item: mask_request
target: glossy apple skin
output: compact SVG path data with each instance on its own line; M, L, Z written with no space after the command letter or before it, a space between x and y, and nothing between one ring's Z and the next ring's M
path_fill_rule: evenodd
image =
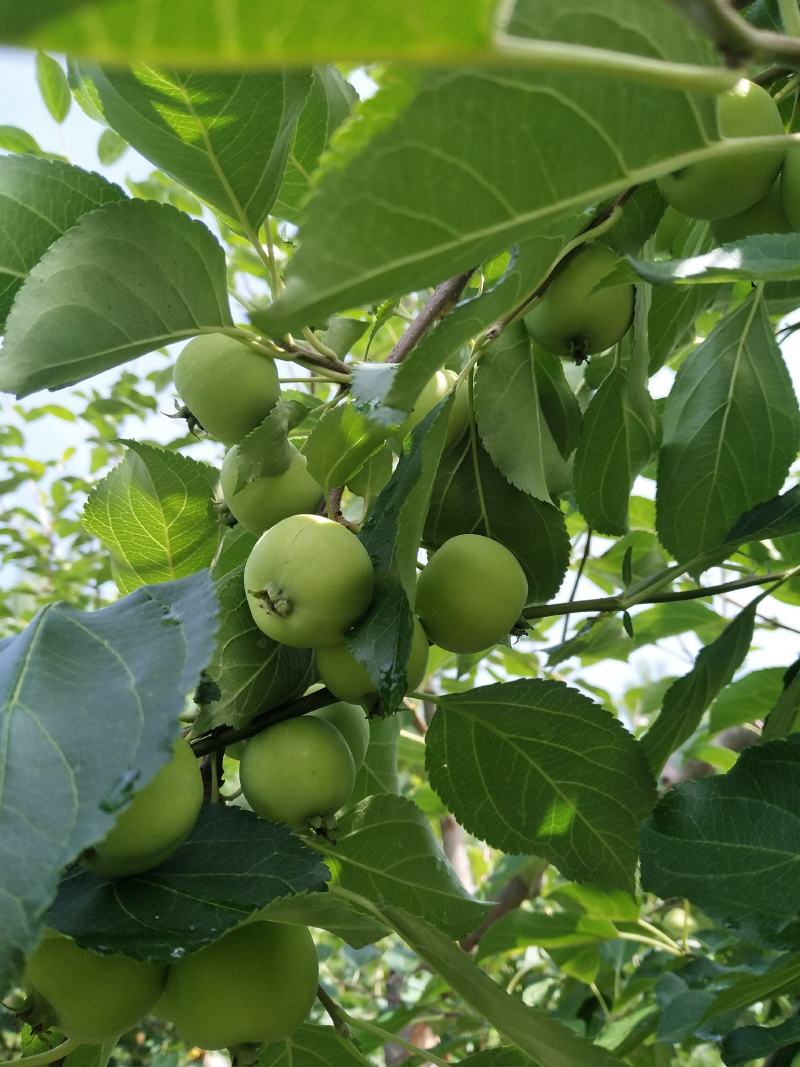
M527 598L527 581L520 565L512 553L501 544L481 535L465 534L451 538L435 551L418 580L417 588L416 611L429 638L440 647L455 653L475 653L485 650L504 638L519 618Z
M378 698L376 686L366 669L355 658L344 643L316 650L315 662L320 679L331 692L340 699L352 703L372 706ZM407 666L407 692L416 689L422 681L426 673L429 649L427 636L419 621L415 619L410 656Z
M106 838L82 857L84 864L97 873L109 877L130 876L159 865L184 841L194 827L203 802L203 785L197 761L188 742L180 737L173 746L173 755L144 788L135 794L129 806L123 810Z
M60 936L47 936L40 944L27 963L23 981L48 1004L61 1030L66 1036L86 1044L99 1044L128 1031L149 1013L161 994L166 980L167 969L161 965L118 956L100 955L81 948L73 940Z
M318 980L318 963L313 941L307 927L255 920L226 933L220 940L170 966L165 992L157 1006L158 1013L174 1024L186 1044L205 1049L220 1049L247 1043L264 1043L280 1041L290 1036L304 1021L315 999Z
M249 532L258 536L285 518L297 514L315 512L322 499L322 490L307 471L306 459L294 446L290 446L291 456L288 468L278 475L259 477L249 482L236 492L239 475L239 446L233 446L225 456L220 475L220 484L225 504L242 527Z
M764 198L745 211L736 215L716 220L711 223L711 230L719 244L729 244L752 235L761 234L781 234L790 232L792 228L784 210L780 181L775 181Z
M696 218L711 220L736 215L750 208L765 196L778 175L786 149L769 149L761 151L748 151L692 164L658 180L658 188L668 203L684 214ZM768 92L753 82L742 80L734 88L718 96L718 127L722 138L769 136L784 134L783 122L777 106Z
M374 581L373 567L368 553L356 536L342 525L317 515L306 514L288 517L265 532L253 548L244 568L244 585L251 612L256 625L276 641L295 647L314 648L341 643L350 627L362 617L372 601Z
M353 759L356 772L360 769L364 762L370 739L369 721L362 706L344 701L340 701L309 713L331 724L339 731L349 748Z
M250 350L239 341L221 334L207 334L191 340L179 354L173 370L173 380L180 399L209 435L227 444L235 444L261 423L279 398L280 387L275 364L269 357Z
M627 283L599 289L594 288L619 264L619 257L609 249L599 244L587 244L580 249L555 276L545 292L523 319L532 338L548 352L580 361L588 355L604 351L619 341L630 327L633 316L635 291L633 285Z
M257 815L268 821L285 823L294 827L303 827L316 818L325 819L335 814L347 801L353 789L356 771L352 753L341 733L335 726L321 718L306 715L271 726L248 741L240 760L239 771L243 794Z

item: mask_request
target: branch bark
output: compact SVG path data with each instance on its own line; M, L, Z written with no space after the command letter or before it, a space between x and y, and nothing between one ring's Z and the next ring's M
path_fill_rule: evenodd
M767 60L789 67L793 70L800 69L800 39L772 31L756 29L748 24L727 0L672 0L710 36L722 54L731 66L738 66L747 60Z
M530 863L521 871L513 876L500 892L495 905L475 931L462 938L459 944L464 951L469 952L475 949L488 930L505 915L521 906L524 901L537 897L541 891L548 862L540 857L532 857Z
M457 301L473 273L475 268L470 269L438 285L425 305L396 343L384 362L394 364L402 362L410 352L435 323L440 318L448 312Z
M336 698L326 687L258 714L245 726L237 728L227 726L219 727L207 734L190 741L195 756L200 757L218 751L237 742L251 738L271 725L294 718L336 702Z

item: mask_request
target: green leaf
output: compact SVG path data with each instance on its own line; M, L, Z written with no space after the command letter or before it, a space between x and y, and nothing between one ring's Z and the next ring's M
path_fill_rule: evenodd
M147 159L212 206L234 230L246 234L257 231L272 207L280 186L297 121L312 83L310 72L299 70L243 72L156 70L144 65L106 68L90 63L79 64L75 73L91 85L107 124Z
M532 497L549 503L556 483L566 477L566 465L551 432L540 402L538 384L529 335L523 324L519 323L506 329L481 357L476 369L474 382L475 416L482 443L497 468L513 486Z
M118 1043L119 1039L115 1038L97 1046L81 1046L73 1052L63 1061L64 1067L106 1067L110 1060L112 1054Z
M384 430L375 424L352 404L345 402L327 410L313 429L304 448L310 475L327 492L335 487L344 485L348 479L359 471L365 462L384 442L386 435Z
M8 319L4 346L0 352L0 389L23 396L45 387L52 389L74 383L170 343L198 334L205 329L232 325L228 303L224 252L205 226L172 207L139 200L107 205L82 216L77 223L49 248L18 293Z
M526 574L528 582L528 606L546 601L558 591L568 566L570 546L564 518L560 510L551 504L535 500L509 484L493 464L484 450L471 434L467 434L463 441L445 453L439 466L424 534L424 541L435 548L451 537L463 533L477 533L497 539L516 555Z
M766 668L753 671L726 686L711 705L709 715L709 731L716 733L735 725L765 719L781 692L782 688L783 670L779 668Z
M0 156L0 333L3 329L14 298L31 270L51 245L79 220L82 215L106 203L124 199L123 191L100 176L59 161L26 157Z
M498 954L519 953L529 947L556 948L599 943L617 938L620 934L613 923L606 919L588 917L580 913L548 915L540 912L524 911L518 909L505 915L490 927L479 943L477 958L481 960Z
M785 737L796 730L800 708L800 674L795 670L792 676L787 670L783 680L784 687L770 711L762 731L762 740L772 740Z
M564 361L559 357L535 347L534 365L540 402L549 427L564 458L568 458L575 449L579 438L583 416L578 400L568 382L564 370Z
M384 713L395 712L406 692L406 667L410 652L413 627L412 603L415 595L417 555L443 444L452 397L449 393L406 437L398 464L391 478L378 497L359 536L375 565L375 593L370 611L347 637L347 646L373 679L377 679Z
M106 129L100 135L97 146L97 153L99 161L106 167L116 162L124 154L128 147L127 142L118 134L114 130Z
M277 217L296 223L300 221L301 209L312 186L311 179L332 134L346 119L357 99L355 91L334 66L321 66L314 69L310 90L298 119L293 141L289 152L282 183L272 210Z
M800 531L800 485L795 485L785 493L755 507L740 517L726 537L726 542L735 545L785 536Z
M800 1018L794 1016L781 1024L772 1026L757 1026L753 1025L737 1028L725 1036L722 1043L722 1058L727 1067L742 1067L771 1054L790 1044L800 1042Z
M642 747L655 773L661 768L671 754L690 738L699 725L706 709L723 687L728 684L747 654L752 640L757 598L741 611L716 639L701 650L690 672L672 684L666 694L658 717L641 740Z
M401 907L408 913L436 923L439 928L452 937L460 937L478 926L486 916L488 906L471 898L461 884L433 834L426 815L410 801L400 796L378 795L367 798L344 816L336 831L336 845L327 845L321 840L318 847L336 861L339 871L338 883L344 888L377 904Z
M357 773L355 785L349 803L354 804L369 796L377 794L397 794L401 792L398 771L398 749L401 721L399 716L392 716L385 718L373 718L369 719L370 739L364 763Z
M313 655L310 650L293 648L273 641L256 626L248 607L242 577L243 565L227 572L215 582L215 591L219 606L219 626L214 654L206 668L205 675L218 692L217 699L201 705L193 727L194 736L198 736L222 724L238 727L245 725L256 715L300 696L313 680Z
M184 577L210 565L219 541L220 531L211 498L218 476L215 469L173 451L130 440L123 442L129 447L125 459L94 487L86 503L83 514L84 525L103 542L111 554L114 577L120 591L126 594L142 585Z
M393 470L393 453L390 443L386 444L370 457L366 461L356 474L352 475L347 482L347 487L355 494L362 497L371 504L391 478Z
M239 492L250 482L260 477L271 477L284 473L290 465L292 454L288 433L307 416L307 409L300 403L283 395L274 405L269 413L258 426L245 436L237 445L238 474L235 492Z
M744 752L730 773L675 786L660 802L642 830L642 887L663 897L686 897L709 916L740 931L745 938L755 933L772 945L795 949L800 945L800 918L796 888L800 865L800 734L787 739L757 746Z
M780 958L762 974L745 974L734 978L731 985L716 995L706 1012L704 1018L708 1019L744 1008L755 1002L795 992L800 984L800 955L787 955Z
M351 1052L344 1041L339 1037L332 1026L315 1026L307 1024L300 1027L286 1040L266 1046L261 1052L257 1063L259 1067L364 1067L365 1060Z
M426 737L426 765L432 787L467 831L505 852L541 855L555 864L566 877L607 887L633 891L639 824L652 807L656 788L639 745L617 720L578 691L554 681L522 680L482 687L441 698Z
M603 381L585 411L574 463L574 491L577 504L588 524L599 533L622 536L628 529L628 509L634 481L650 460L657 445L657 423L654 404L647 393L634 387L628 372L619 366Z
M663 543L681 563L723 544L736 519L745 511L777 494L800 444L800 414L791 381L760 298L755 294L722 320L706 340L680 365L663 415L663 441L659 457L657 488L657 530Z
M389 934L388 927L370 915L355 908L347 902L327 892L297 893L277 899L259 911L259 916L267 920L307 926L326 930L356 949L372 944Z
M760 280L792 280L800 278L800 234L775 235L764 234L740 239L734 244L724 245L705 254L681 260L664 260L653 262L627 257L639 276L654 285L674 284L679 285L692 285L743 280L751 283Z
M58 604L46 608L24 632L0 643L0 707L2 711L0 762L5 783L0 808L0 988L5 993L16 979L23 960L37 943L43 916L54 896L62 869L109 832L117 809L128 800L132 785L144 786L168 759L186 696L212 652L216 615L210 578L203 572L176 583L143 589L101 611L87 614Z
M58 62L43 52L39 51L36 56L36 78L41 95L47 109L54 120L58 123L63 123L69 112L72 100L66 74Z
M462 62L488 47L494 7L492 0L445 0L432 6L421 0L390 4L367 10L356 0L344 0L333 8L321 7L313 0L286 5L278 0L266 0L256 5L225 7L223 14L212 8L198 10L196 0L177 0L153 13L139 0L120 0L110 8L104 0L61 0L55 10L50 0L33 0L22 6L11 0L4 0L0 8L0 37L5 43L41 47L118 63L128 63L132 56L154 63L173 62L235 67L275 65L283 66L336 60L361 64L370 59L433 63Z
M289 267L285 292L260 319L268 331L281 333L323 318L337 310L426 286L468 269L531 235L558 229L572 212L675 168L714 139L715 121L712 98L639 84L633 92L627 80L594 74L506 66L406 74L360 108L360 121L336 138L306 211L300 248ZM617 4L612 14L595 0L582 0L565 14L560 0L516 4L511 33L597 46L597 18L603 18L603 46L625 52L645 45L648 55L699 63L714 62L709 44L672 5L657 1L645 6L630 1ZM491 146L475 134L476 123L491 131ZM592 166L564 166L564 161L591 158ZM536 137L520 136L522 130L536 130Z
M60 886L58 896L46 916L46 922L90 949L166 963L205 946L270 902L290 895L323 889L330 874L317 855L284 825L266 822L239 808L220 805L204 805L192 834L165 862L141 875L111 880L80 869L67 873Z
M37 141L26 130L10 125L0 125L0 150L15 153L29 153L38 156L42 151Z
M650 357L649 371L652 375L663 366L680 347L693 339L695 320L719 293L719 286L696 286L691 287L666 287L656 288L652 291L647 323L647 334Z
M621 1067L621 1062L613 1054L590 1043L544 1011L526 1006L521 998L511 996L500 986L496 984L456 945L443 933L431 924L395 908L384 907L378 912L397 932L409 946L439 974L475 1012L542 1067Z

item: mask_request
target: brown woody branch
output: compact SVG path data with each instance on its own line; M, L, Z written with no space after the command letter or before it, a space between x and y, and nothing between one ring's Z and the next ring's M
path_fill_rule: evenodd
M271 725L294 718L336 702L336 698L326 687L314 692L259 713L245 727L222 726L190 742L195 755L199 757L218 751L237 742L251 738Z
M452 308L465 288L475 268L470 269L439 284L434 290L430 298L396 343L384 362L394 364L402 362L410 352L434 324Z
M517 909L527 900L537 897L541 891L548 864L542 859L538 864L532 859L533 872L529 871L527 878L525 871L515 874L502 889L494 906L480 925L473 932L462 938L459 944L464 951L469 952L476 948L488 930L508 913Z

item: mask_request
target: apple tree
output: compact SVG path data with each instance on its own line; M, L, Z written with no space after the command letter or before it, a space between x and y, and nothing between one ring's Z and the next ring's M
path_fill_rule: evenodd
M56 124L74 110L95 124L98 164L81 167L16 126L0 126L0 387L4 394L0 606L0 1031L7 1060L29 1065L182 1064L219 1049L241 1067L391 1067L402 1062L477 1067L789 1066L800 1053L800 679L792 611L800 602L800 412L790 372L800 291L800 18L797 0L492 0L236 4L231 0L0 0L0 42L34 51L39 93ZM135 152L147 173L115 180Z

